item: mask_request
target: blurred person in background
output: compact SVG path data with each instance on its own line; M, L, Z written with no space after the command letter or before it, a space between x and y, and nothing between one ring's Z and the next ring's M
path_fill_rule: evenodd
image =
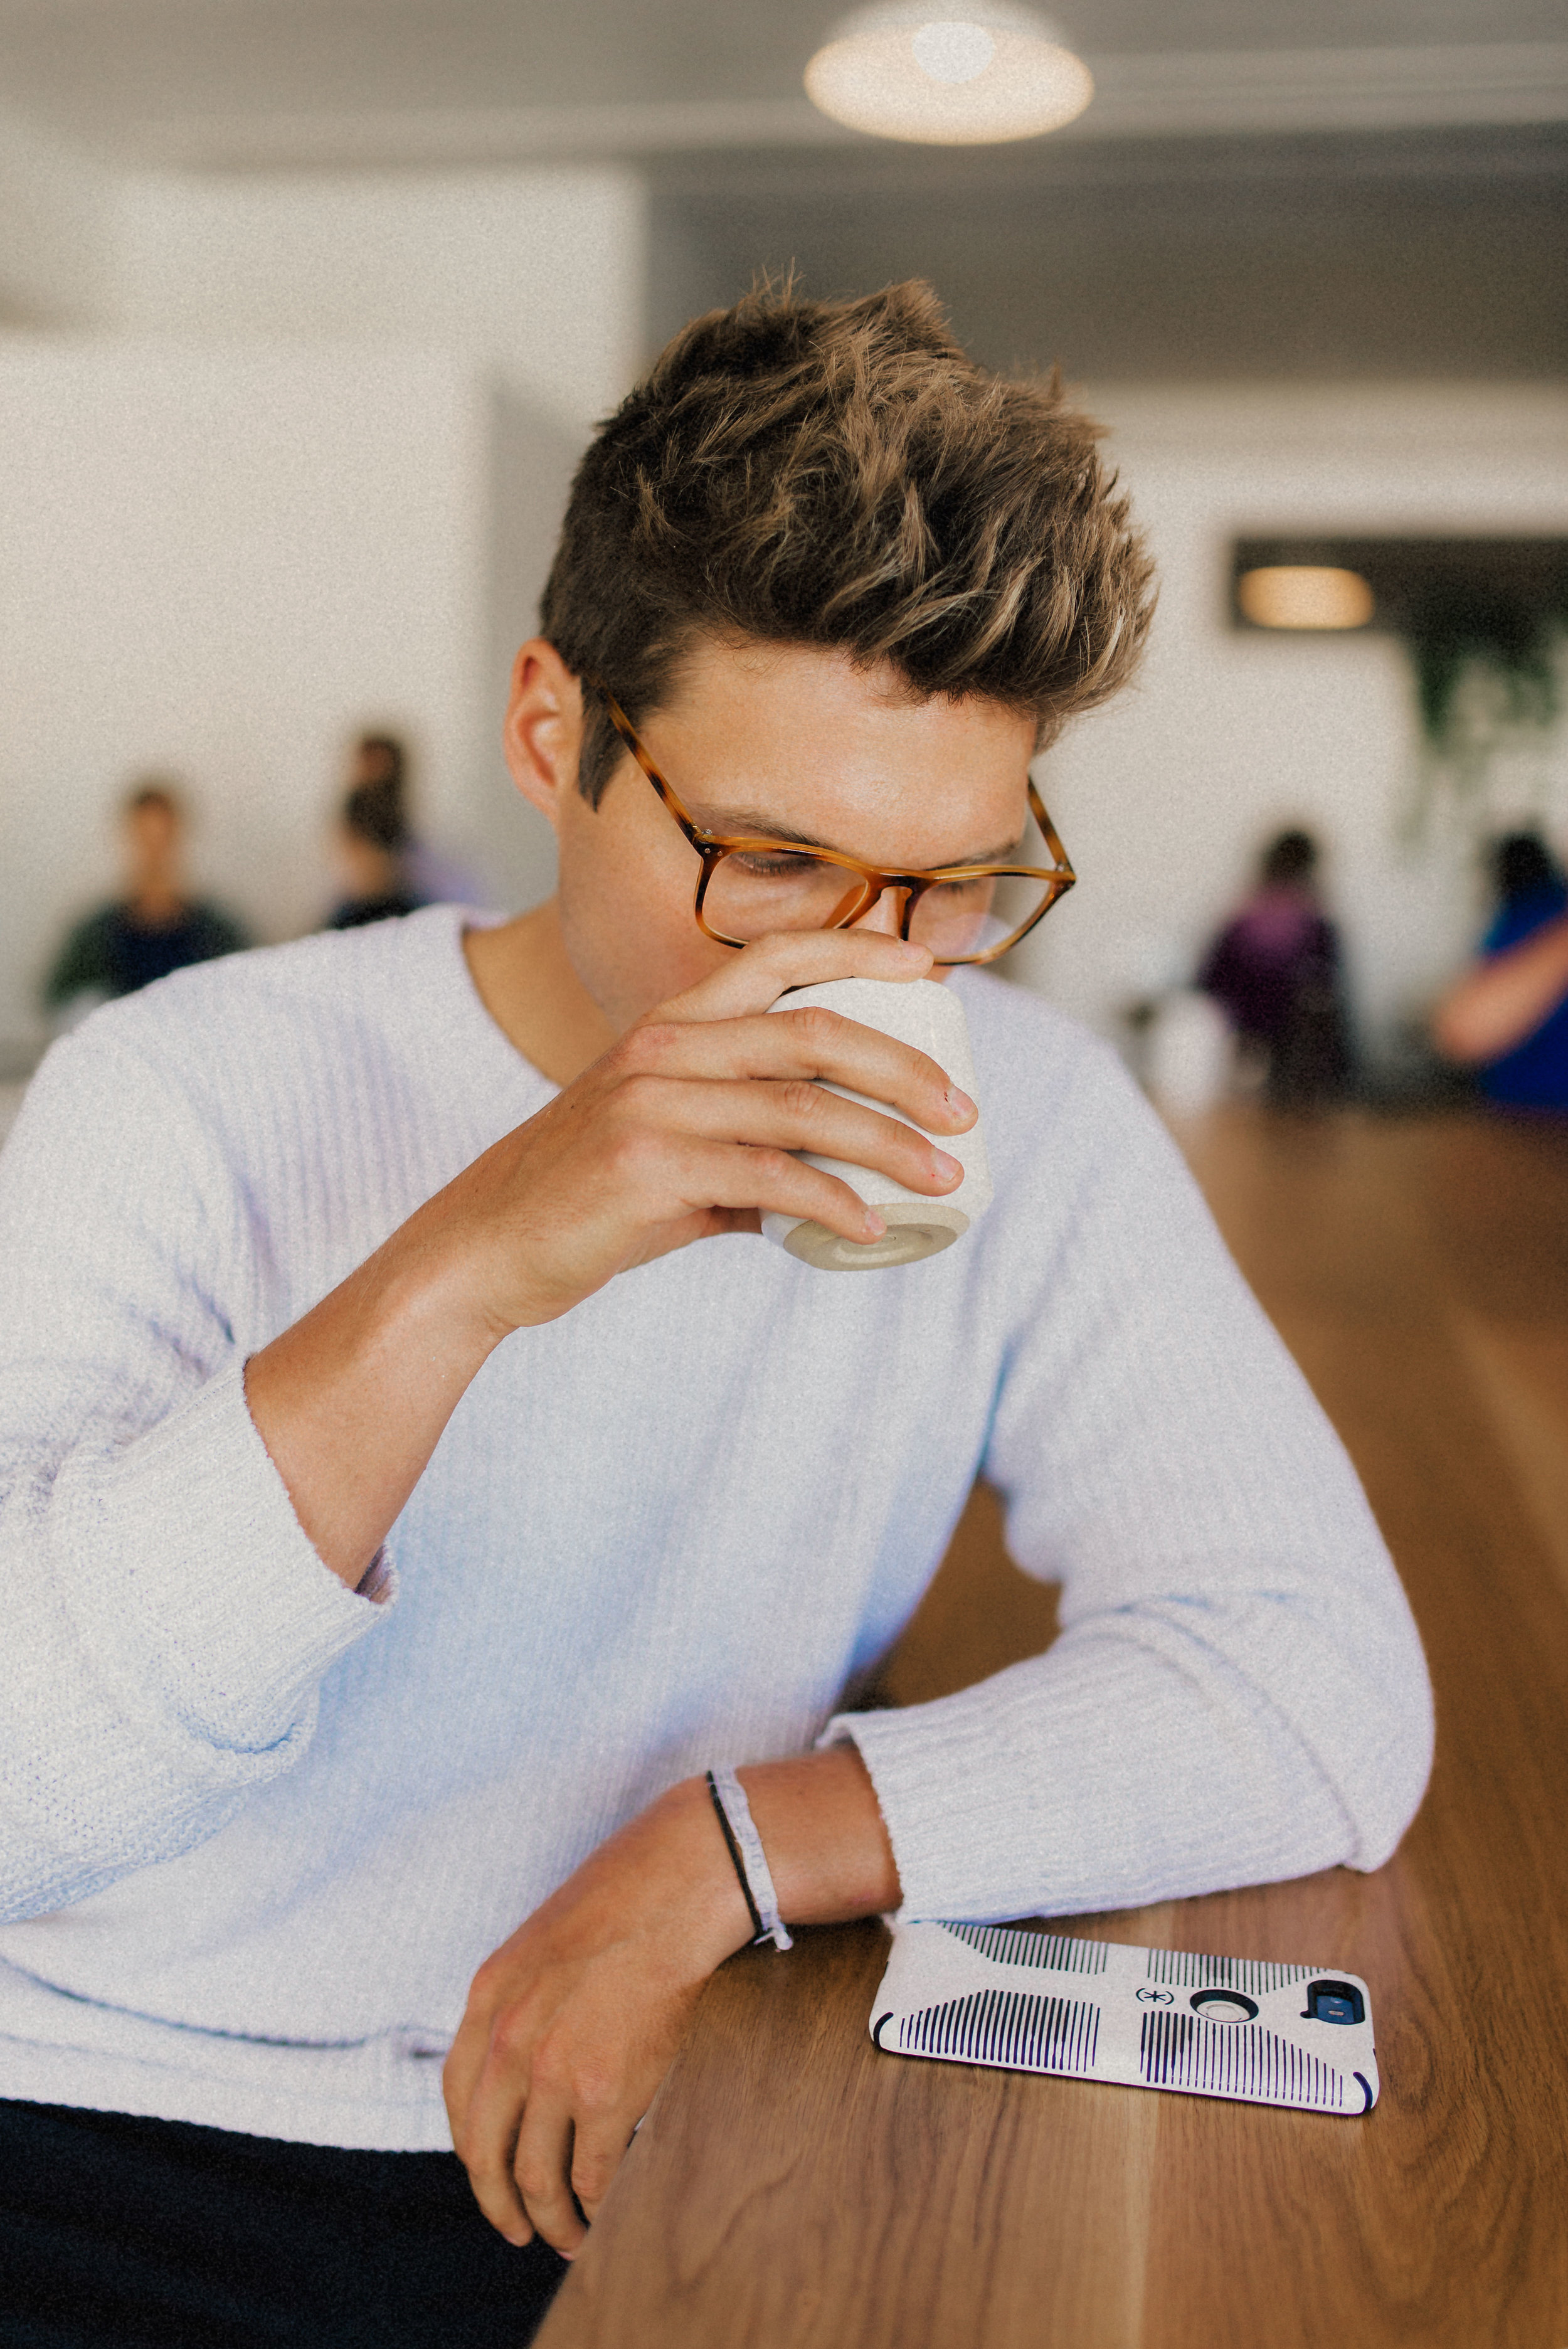
M358 736L352 751L348 784L351 792L361 786L379 786L400 808L404 830L399 856L401 883L418 905L454 902L489 909L490 894L462 864L443 854L418 835L410 809L411 791L408 751L401 737L374 730Z
M1535 831L1518 831L1498 840L1491 849L1492 877L1499 903L1475 963L1440 999L1431 1020L1433 1039L1447 1058L1475 1069L1484 1095L1502 1106L1543 1111L1568 1111L1568 880L1557 860Z
M103 1000L127 996L175 970L244 948L250 941L234 917L215 905L191 895L185 868L186 812L172 784L150 776L133 785L123 802L121 821L125 874L123 895L89 915L69 932L45 981L44 1002L55 1013L80 1012Z
M1278 834L1263 854L1257 885L1212 946L1199 973L1197 987L1218 1001L1233 1023L1243 1058L1261 1065L1266 1096L1273 1105L1296 1107L1320 1102L1344 1092L1350 1071L1348 1031L1343 1003L1337 933L1322 908L1315 881L1320 852L1310 833L1293 828Z
M354 783L346 795L334 833L334 861L343 892L325 926L330 930L344 930L412 913L424 902L410 885L405 864L409 836L401 774L388 774Z

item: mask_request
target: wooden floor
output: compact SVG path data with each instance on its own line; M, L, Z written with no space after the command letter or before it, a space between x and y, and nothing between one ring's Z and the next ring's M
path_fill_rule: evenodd
M1428 1648L1439 1705L1439 1757L1429 1801L1398 1857L1373 1878L1337 1869L1304 1881L1068 1924L1068 1930L1163 1946L1348 1966L1373 1986L1383 2096L1361 2121L885 2057L871 2049L865 2022L886 1947L876 1924L803 1934L787 1965L747 1954L723 1970L545 2329L552 2349L1568 2349L1568 1134L1450 1120L1280 1122L1234 1112L1184 1138L1233 1248L1350 1447L1405 1578ZM962 1684L1049 1640L1052 1605L1000 1556L994 1504L980 1495L888 1676L900 1702Z

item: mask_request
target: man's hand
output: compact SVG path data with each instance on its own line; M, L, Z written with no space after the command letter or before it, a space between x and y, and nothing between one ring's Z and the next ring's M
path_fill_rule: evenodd
M717 1964L750 1938L750 1920L703 1781L678 1785L600 1848L480 1969L444 2071L444 2089L454 2143L485 2216L511 2242L523 2245L536 2231L569 2257L577 2250L638 2123L675 2055L702 1987Z
M522 2245L536 2232L570 2257L579 2246L635 2128L675 2056L707 1975L751 1937L751 1922L704 1779L683 1781L604 1844L480 1968L445 2068L444 2089L454 2143L484 2214L509 2240ZM898 1904L898 1877L871 1780L856 1747L850 1745L746 1769L743 1779L785 1917L799 1924L863 1916Z
M962 1167L903 1119L938 1133L967 1131L976 1112L932 1060L893 1039L817 1008L765 1016L787 988L847 976L910 980L930 972L930 954L882 933L855 929L781 936L759 942L634 1026L540 1113L503 1138L426 1203L347 1278L246 1364L250 1413L317 1554L354 1588L423 1473L453 1410L493 1350L512 1330L557 1319L621 1272L709 1234L758 1228L765 1210L813 1218L851 1241L876 1238L884 1226L847 1185L790 1154L805 1150L889 1173L913 1191L942 1196L962 1180ZM825 1091L820 1078L889 1104L887 1115Z
M713 1233L756 1228L767 1210L812 1218L853 1242L876 1238L884 1226L847 1185L792 1155L805 1150L888 1173L910 1189L941 1196L962 1179L962 1166L913 1127L955 1134L974 1124L975 1108L925 1054L817 1007L764 1016L787 988L848 975L904 981L929 974L929 953L881 933L851 930L779 936L759 942L637 1023L547 1108L488 1152L432 1204L460 1218L469 1237L469 1296L500 1333L560 1317L617 1274ZM888 1103L888 1115L823 1091L820 1079Z

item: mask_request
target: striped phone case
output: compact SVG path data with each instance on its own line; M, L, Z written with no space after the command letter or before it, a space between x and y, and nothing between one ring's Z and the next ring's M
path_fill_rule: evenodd
M872 2006L870 2033L882 2051L1354 2116L1369 2111L1379 2095L1370 2000L1365 1981L1342 1970L1197 1955L958 1922L919 1922L895 1927L892 1957Z

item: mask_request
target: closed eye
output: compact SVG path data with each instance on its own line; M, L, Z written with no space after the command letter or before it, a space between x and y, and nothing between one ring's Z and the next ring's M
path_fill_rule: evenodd
M731 852L728 862L748 876L759 878L793 878L804 874L819 873L823 869L820 860L808 856L758 850Z

